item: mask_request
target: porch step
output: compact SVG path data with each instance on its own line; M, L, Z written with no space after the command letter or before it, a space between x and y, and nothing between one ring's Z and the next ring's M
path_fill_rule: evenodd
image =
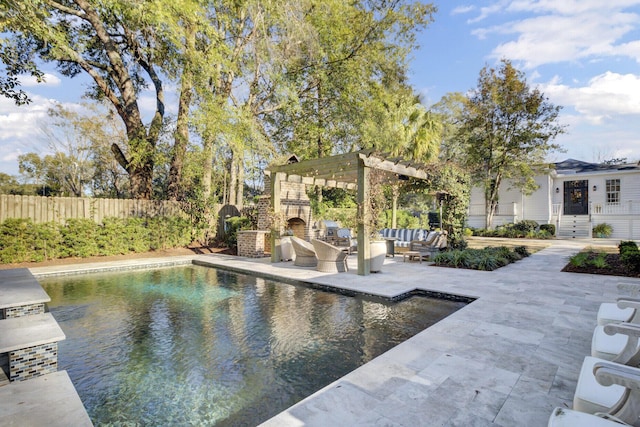
M563 238L591 238L591 223L589 220L588 216L566 216L561 219L558 231L558 237Z

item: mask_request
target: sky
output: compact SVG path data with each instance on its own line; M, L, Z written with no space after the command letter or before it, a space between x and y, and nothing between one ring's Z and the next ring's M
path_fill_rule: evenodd
M466 93L476 87L482 67L497 65L501 59L510 59L513 65L524 73L530 87L540 89L552 104L562 106L559 122L567 127L567 132L555 140L565 151L549 153L547 161L555 162L570 158L591 162L624 157L630 162L640 161L640 0L496 0L474 1L441 0L433 3L439 8L432 22L418 37L419 49L413 52L410 70L410 81L427 106L436 103L446 94L452 92ZM40 84L29 78L22 79L23 89L29 93L33 101L30 105L18 107L10 100L0 97L0 172L18 176L18 155L30 152L47 153L48 145L42 128L47 126L46 110L57 101L70 108L76 108L90 80L85 75L69 79L57 73L54 66L47 64L43 68L46 73L46 83ZM150 112L155 105L152 96L142 97L141 108ZM176 113L177 103L168 98L167 112Z

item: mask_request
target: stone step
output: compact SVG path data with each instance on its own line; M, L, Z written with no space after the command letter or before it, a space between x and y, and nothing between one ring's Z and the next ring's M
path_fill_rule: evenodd
M41 314L0 320L0 353L4 353L20 349L64 340L66 338L64 333L56 321L50 313L45 313Z
M93 425L66 371L60 371L19 382L15 382L0 388L0 425L15 426L33 426L62 427L74 426L81 427Z
M0 319L33 314L39 314L44 312L44 303L49 302L50 298L30 271L25 268L18 269L0 270Z
M25 316L0 320L0 353L9 353L9 381L20 381L41 375L57 371L57 357L58 349L57 342L65 339L64 333L56 321L50 313L44 313L35 315Z

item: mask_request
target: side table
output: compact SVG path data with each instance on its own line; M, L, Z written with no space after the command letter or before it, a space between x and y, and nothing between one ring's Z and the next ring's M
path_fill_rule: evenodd
M386 241L386 254L387 258L388 256L395 257L395 241L398 239L396 238L391 237L387 237L383 239Z
M403 252L403 262L406 262L407 260L411 261L416 259L417 258L421 264L422 260L422 255L420 252L416 251L405 251L407 252Z

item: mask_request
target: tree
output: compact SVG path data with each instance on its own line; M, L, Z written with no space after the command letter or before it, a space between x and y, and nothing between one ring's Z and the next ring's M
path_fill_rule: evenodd
M447 93L439 102L430 107L430 110L440 122L442 126L439 160L443 162L454 162L458 164L465 164L466 152L465 141L460 131L463 111L467 98L460 92Z
M538 88L531 89L526 81L524 73L514 68L509 60L502 60L498 69L486 66L481 70L477 86L468 97L463 114L461 132L466 141L467 155L466 163L475 183L483 186L485 198L486 227L491 229L493 219L498 203L499 189L505 179L512 179L518 187L526 192L535 190L535 165L542 164L547 153L561 148L551 142L554 138L565 131L565 127L557 123L558 115L561 107L551 104Z
M20 88L20 83L18 76L22 74L28 74L35 77L38 82L44 81L44 74L37 67L30 54L19 47L24 41L20 39L16 40L8 40L0 37L0 63L4 69L0 69L0 95L14 100L15 104L20 106L31 102L26 93ZM3 11L4 7L0 7L0 11Z
M33 153L28 153L19 157L20 173L49 189L49 193L66 194L81 197L90 186L94 196L111 197L123 197L127 188L125 176L111 154L110 147L112 143L126 141L126 135L122 126L111 109L104 110L103 106L85 102L79 110L72 110L58 104L48 110L49 121L41 126L51 154L43 156Z
M304 1L290 21L298 43L289 45L289 51L294 54L287 63L284 77L294 91L292 101L268 117L270 134L284 152L293 152L304 158L323 157L337 153L372 147L382 149L389 146L394 139L385 137L394 133L396 125L402 127L397 111L400 106L414 105L415 98L406 78L408 53L416 46L415 35L430 22L435 9L434 5L417 2L397 1L332 1Z
M10 2L3 8L4 16L0 30L11 35L11 41L21 49L21 54L28 58L36 52L42 60L56 62L61 73L72 78L83 71L93 79L93 85L89 90L89 95L97 99L106 99L112 104L125 125L128 138L128 151L115 144L111 146L118 161L129 174L132 196L144 199L150 198L155 149L164 114L164 91L158 67L163 58L158 57L154 41L155 29L161 17L157 14L145 14L145 8L135 2L122 1L100 2L89 0L79 0L60 2L53 0L23 0L19 2ZM139 105L139 93L150 82L154 88L156 108L149 125L144 124Z

